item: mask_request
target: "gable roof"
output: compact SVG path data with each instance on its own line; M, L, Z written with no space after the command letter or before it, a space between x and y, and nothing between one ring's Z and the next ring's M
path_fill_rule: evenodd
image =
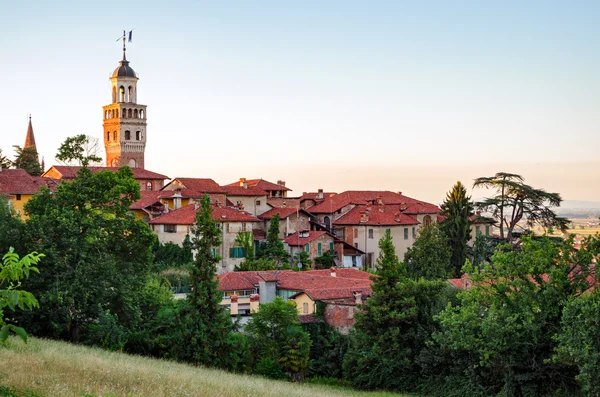
M199 178L177 177L171 181L160 190L164 191L168 191L180 189L190 195L202 195L205 193L225 193L225 190L212 179L208 178Z
M160 201L162 191L146 191L142 190L140 193L140 199L132 204L130 207L132 210L145 208Z
M238 186L226 185L221 187L227 195L234 196L266 196L267 192L260 188L256 186L250 186L250 184L247 188L237 185Z
M79 166L71 166L53 165L41 176L47 176L48 173L53 174L51 170L55 170L61 177L56 179L73 179L77 176L77 172L83 167ZM135 168L131 168L134 179L139 180L163 180L170 178L168 176L160 174L141 168L133 167ZM106 170L115 172L119 170L120 167L89 166L88 168L93 172L101 172Z
M43 186L51 188L53 191L52 181L48 178L30 176L24 169L2 169L0 172L0 194L35 194Z
M387 205L394 204L398 204L406 203L407 205L420 201L401 194L389 191L366 191L347 191L328 197L326 195L322 201L308 210L312 213L330 213L335 212L348 205L366 205L375 201L380 198L383 204Z
M363 225L386 226L415 225L421 223L414 217L400 211L401 205L393 205L371 206L360 205L353 208L332 223L335 225ZM365 212L367 213L367 218L366 222L361 222L361 213Z
M306 235L306 237L299 237L297 232L291 235L284 239L284 242L291 246L303 246L325 235L329 235L333 241L335 237L326 231L310 231L308 232L302 232L301 235Z
M196 213L201 207L196 208L195 204L191 204L184 207L170 211L150 221L149 224L164 224L187 225L192 225L195 221ZM213 220L223 222L259 222L257 218L246 212L227 207L218 207L213 205Z
M291 189L281 185L270 182L261 178L259 179L248 179L245 181L249 187L251 186L260 188L265 191L291 191ZM225 185L227 186L240 186L240 181L232 183Z
M296 212L300 213L300 212L305 214L309 216L306 210L299 208L295 208L284 207L280 208L273 208L257 217L264 220L269 220L273 218L274 215L279 214L281 219L285 219L290 216L296 213Z

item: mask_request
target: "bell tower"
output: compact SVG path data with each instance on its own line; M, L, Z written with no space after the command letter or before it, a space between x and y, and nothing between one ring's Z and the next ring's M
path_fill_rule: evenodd
M146 105L137 104L137 86L138 78L135 72L130 66L126 58L125 33L123 39L123 58L119 66L114 71L110 79L112 92L112 103L103 107L103 114L104 144L106 152L106 167L118 167L126 165L132 167L145 168L144 157L146 142Z

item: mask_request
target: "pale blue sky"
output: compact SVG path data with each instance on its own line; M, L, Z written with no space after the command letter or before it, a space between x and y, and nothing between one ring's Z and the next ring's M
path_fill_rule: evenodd
M0 135L0 148L10 153L13 144L23 145L28 113L32 113L38 147L49 165L64 138L81 133L102 138L102 107L110 98L109 76L121 59L121 43L116 41L123 29L134 29L134 42L128 46L128 58L140 78L138 101L148 105L146 168L173 176L211 177L221 184L244 178L285 179L295 193L320 188L331 190L362 188L396 190L437 203L458 178L470 186L472 178L504 170L521 173L533 184L561 193L567 199L600 200L600 24L600 1L295 1L115 2L51 1L13 2L0 0L0 74L4 76L0 98L3 125Z

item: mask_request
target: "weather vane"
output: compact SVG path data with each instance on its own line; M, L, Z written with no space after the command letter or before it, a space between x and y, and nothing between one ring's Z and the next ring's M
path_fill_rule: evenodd
M116 40L117 42L122 39L123 41L123 60L126 60L125 54L126 50L126 41L131 42L132 42L132 33L134 29L131 29L127 34L126 30L123 30L123 35Z

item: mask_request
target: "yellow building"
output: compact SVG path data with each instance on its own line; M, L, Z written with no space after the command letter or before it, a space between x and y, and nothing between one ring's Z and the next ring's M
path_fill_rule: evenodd
M25 205L42 186L53 188L55 185L53 181L49 179L41 177L36 177L29 175L24 169L0 169L0 196L6 196L8 199L9 207L13 209L18 216L23 220L27 219L24 209Z

